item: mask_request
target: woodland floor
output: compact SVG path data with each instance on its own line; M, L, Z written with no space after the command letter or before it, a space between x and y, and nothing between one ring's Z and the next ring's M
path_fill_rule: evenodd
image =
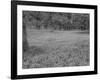
M39 68L56 67L60 67L77 66L88 66L89 64L89 34L86 33L82 31L59 31L55 30L57 31L40 30L35 30L33 29L29 30L28 28L27 33L27 37L30 48L29 50L23 53L23 67L24 69L33 68Z

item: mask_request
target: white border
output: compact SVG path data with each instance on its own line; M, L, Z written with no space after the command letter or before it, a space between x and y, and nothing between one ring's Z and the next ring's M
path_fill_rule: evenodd
M94 69L94 10L90 9L85 9L71 8L67 8L51 7L35 6L30 6L18 5L17 8L17 23L18 21L17 32L18 37L17 39L18 43L16 44L18 45L17 48L18 53L17 54L17 73L18 71L17 75L21 75L34 74L38 74L53 73L68 72L73 72L88 71L93 71ZM65 12L80 13L89 13L90 15L90 66L86 66L72 67L65 67L61 68L63 67L59 68L60 67L56 68L48 68L32 69L22 69L22 12L23 10L38 11L42 11L57 12Z

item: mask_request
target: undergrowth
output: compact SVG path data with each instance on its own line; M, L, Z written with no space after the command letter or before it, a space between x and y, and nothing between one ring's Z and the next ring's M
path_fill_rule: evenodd
M68 46L64 45L51 48L46 46L34 46L30 47L30 49L26 52L24 52L23 57L23 67L24 69L33 68L43 68L47 67L45 68L50 67L61 67L76 66L85 66L89 65L89 42L88 40L84 40L82 41L78 41L75 43Z

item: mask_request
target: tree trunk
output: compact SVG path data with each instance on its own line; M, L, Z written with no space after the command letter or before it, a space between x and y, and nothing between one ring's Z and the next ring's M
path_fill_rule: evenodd
M28 42L27 39L27 34L26 30L26 26L23 22L23 50L24 52L28 50L29 48Z

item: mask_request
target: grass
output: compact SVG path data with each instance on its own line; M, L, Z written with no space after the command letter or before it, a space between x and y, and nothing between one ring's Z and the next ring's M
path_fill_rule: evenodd
M81 34L75 33L78 31L56 31L52 32L39 30L30 30L26 31L28 32L28 41L30 46L29 50L23 53L23 67L24 69L33 68L40 68L55 67L78 66L88 66L89 64L89 35L87 34Z

